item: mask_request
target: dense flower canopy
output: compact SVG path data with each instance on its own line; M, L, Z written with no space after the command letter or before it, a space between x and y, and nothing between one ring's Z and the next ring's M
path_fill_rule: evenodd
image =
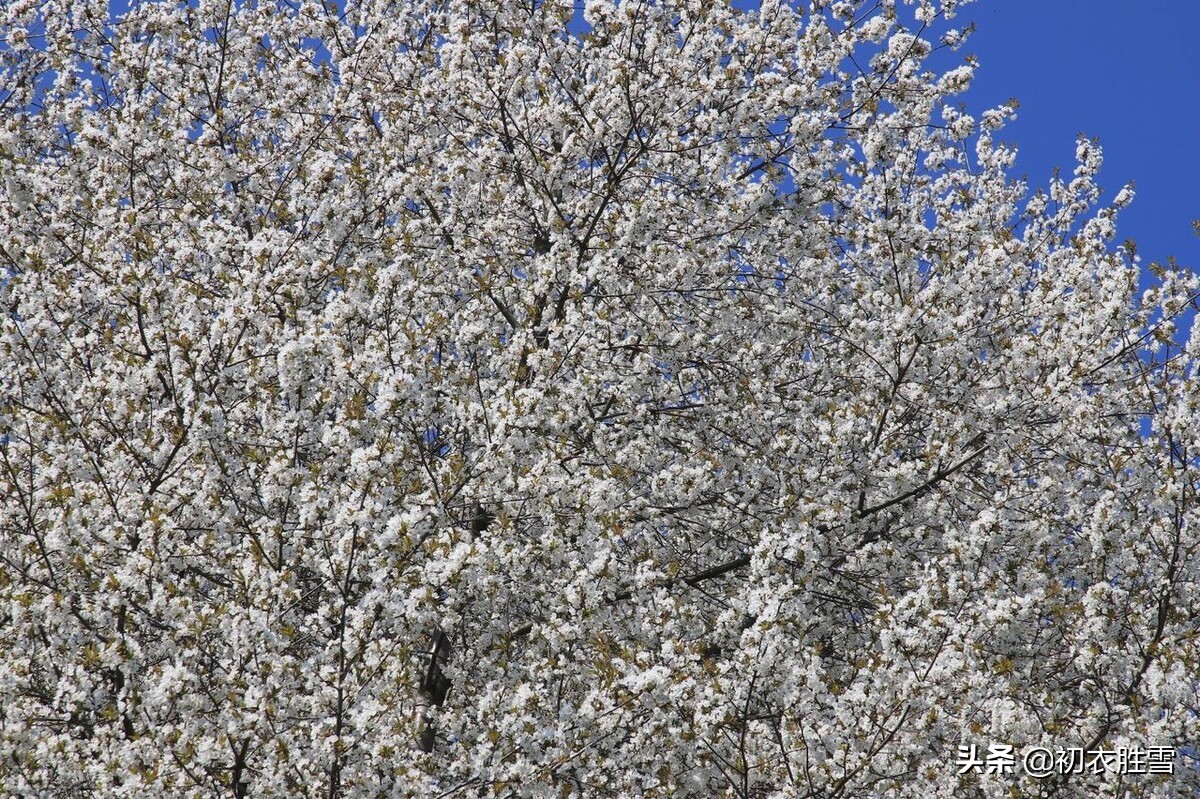
M1099 146L1081 138L1075 168L1034 191L1009 176L1016 152L997 139L1012 107L970 115L955 99L972 78L952 0L763 3L750 12L707 0L415 0L142 2L114 17L106 0L15 0L4 6L0 142L0 789L21 796L971 797L1196 795L1200 697L1197 481L1200 389L1183 327L1200 283L1180 267L1144 270L1131 246L1115 246L1115 216L1133 192L1102 201ZM988 774L955 766L959 745L1057 748L1178 747L1173 774Z

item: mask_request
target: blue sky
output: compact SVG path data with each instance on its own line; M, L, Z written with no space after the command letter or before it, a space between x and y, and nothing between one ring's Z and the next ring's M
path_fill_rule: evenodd
M1015 96L1021 103L1017 118L1000 137L1018 147L1017 173L1027 175L1031 187L1045 184L1055 166L1071 170L1076 134L1098 137L1106 158L1099 180L1110 198L1127 180L1136 182L1136 201L1118 219L1118 239L1134 238L1145 264L1172 255L1185 265L1200 269L1200 238L1193 234L1190 221L1200 214L1200 0L979 0L963 9L955 24L975 22L979 28L960 52L976 54L980 62L974 86L962 99L970 110L981 110Z

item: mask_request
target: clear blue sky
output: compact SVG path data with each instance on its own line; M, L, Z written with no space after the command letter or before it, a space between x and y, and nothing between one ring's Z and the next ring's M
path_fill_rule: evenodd
M963 9L955 23L975 22L979 28L960 52L976 54L980 61L975 83L963 99L970 110L981 110L1015 96L1021 103L1017 118L1001 136L1018 147L1017 173L1027 175L1031 187L1045 184L1055 166L1071 170L1076 134L1098 137L1106 157L1100 179L1110 198L1127 180L1136 182L1136 201L1118 220L1118 239L1134 238L1145 263L1173 255L1182 263L1200 270L1200 238L1192 234L1191 219L1200 218L1200 0L979 0Z

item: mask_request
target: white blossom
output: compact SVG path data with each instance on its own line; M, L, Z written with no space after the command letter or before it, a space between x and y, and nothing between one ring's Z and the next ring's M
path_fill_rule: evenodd
M1173 264L1145 271L1132 248L1113 245L1132 187L1101 203L1099 144L1080 138L1074 169L1029 186L1010 177L1017 153L999 139L1015 108L960 110L974 62L936 74L926 60L938 42L957 47L967 34L945 28L961 2L767 2L751 13L702 0L498 2L140 2L115 19L105 0L6 4L0 133L0 794L18 796L940 797L1194 795L1200 772L1183 761L1200 736L1196 471L1200 434L1195 275ZM1112 780L958 773L953 757L961 743L1059 747L1177 746L1183 754L1174 774Z

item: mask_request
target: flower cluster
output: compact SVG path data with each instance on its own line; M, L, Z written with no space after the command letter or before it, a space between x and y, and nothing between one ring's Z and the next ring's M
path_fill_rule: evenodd
M1007 796L1012 786L953 767L957 744L973 739L1066 749L1181 747L1200 740L1196 470L1200 433L1196 365L1177 326L1196 305L1197 279L1173 266L1146 277L1131 247L1113 247L1116 215L1133 195L1102 202L1099 146L1081 140L1076 166L1035 192L1010 177L1015 152L996 137L1013 108L969 114L954 99L971 81L971 61L938 76L927 61L969 35L946 26L961 2L766 1L749 13L712 0L347 0L141 1L114 18L108 0L7 3L0 25L0 726L0 793L16 795L235 797L520 796L524 797ZM1058 774L1057 796L1187 794L1200 772L1182 767L1117 786L1098 773Z

